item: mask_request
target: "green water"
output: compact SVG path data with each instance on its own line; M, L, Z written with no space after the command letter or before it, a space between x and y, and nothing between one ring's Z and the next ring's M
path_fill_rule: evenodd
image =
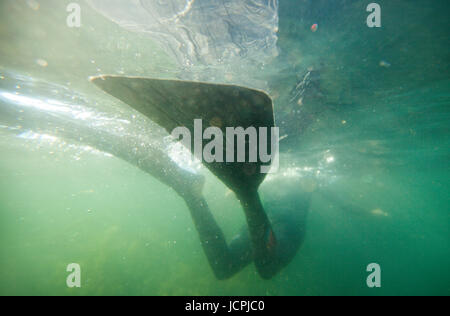
M313 194L305 242L293 262L271 281L262 280L252 265L228 281L217 281L212 274L185 203L172 190L126 162L94 150L82 150L82 141L19 138L11 129L23 125L19 117L0 131L0 295L395 295L450 295L449 139L450 76L448 2L444 1L378 1L383 9L383 28L371 30L365 26L367 1L316 1L280 1L279 56L259 74L268 83L268 92L275 97L275 114L282 133L289 136L281 143L283 168L308 167L318 184L359 209L355 211L341 209L318 194ZM79 29L67 29L65 8L70 1L50 1L1 0L0 5L0 90L21 94L23 90L40 95L44 90L29 83L38 80L85 94L91 108L110 114L131 115L125 105L102 93L86 79L90 76L104 73L172 78L178 67L170 57L144 34L131 33L110 22L81 1L83 26ZM213 213L228 239L239 232L245 220L239 203L216 178L207 173L206 197ZM310 66L318 72L311 94L306 94L301 114L297 104L289 103L289 93ZM74 262L82 266L82 288L70 289L66 287L67 265ZM374 262L382 267L382 288L368 289L366 266ZM266 202L274 188L269 181L261 190ZM62 88L51 95L54 99L67 100ZM313 34L309 27L314 23L319 23L319 30ZM388 62L391 67L380 67L381 60Z

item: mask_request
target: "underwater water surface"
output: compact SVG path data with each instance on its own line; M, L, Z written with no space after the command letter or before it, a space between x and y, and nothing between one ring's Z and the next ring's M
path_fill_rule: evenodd
M382 9L382 28L369 28L366 24L368 1L355 0L275 1L277 18L268 14L273 32L251 33L255 36L268 36L266 51L245 49L214 64L210 60L217 55L199 50L192 56L182 50L175 55L150 33L123 28L91 6L94 1L39 0L1 0L0 11L0 295L426 295L450 295L449 135L450 107L450 23L447 16L449 2L416 0L378 1ZM134 148L150 145L176 158L165 131L124 104L96 88L88 78L103 74L194 80L243 85L264 90L273 98L276 123L282 135L279 172L268 176L260 191L265 205L301 205L304 192L312 196L304 242L293 262L272 280L262 280L252 264L228 281L217 281L208 264L187 207L177 193L130 163ZM190 166L206 176L205 198L229 241L246 222L238 199L213 175L199 165ZM72 290L66 286L67 264L78 263L82 268L82 288ZM368 264L377 263L382 267L382 288L373 289L366 286ZM68 3L80 3L82 22L80 29L66 26ZM123 148L131 148L125 155L115 154ZM119 143L125 137L134 143Z

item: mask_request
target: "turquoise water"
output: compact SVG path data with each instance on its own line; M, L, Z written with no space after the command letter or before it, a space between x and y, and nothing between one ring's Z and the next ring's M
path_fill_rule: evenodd
M209 267L187 208L174 191L127 162L89 146L89 134L73 138L86 125L92 129L137 135L144 141L154 141L161 131L120 102L98 90L87 78L100 74L134 75L161 78L175 78L179 74L176 62L146 34L126 31L97 13L81 0L83 26L78 29L66 28L66 6L70 1L29 1L5 0L0 3L0 255L0 295L424 295L450 295L449 140L450 98L448 1L381 1L383 28L370 30L365 24L367 1L281 1L279 9L279 56L251 75L265 83L264 88L273 97L277 123L286 137L281 144L281 173L263 184L260 192L265 203L297 203L276 196L286 190L313 193L304 244L293 262L271 281L262 280L252 265L228 281L216 281ZM239 202L218 179L203 169L206 179L205 196L216 219L230 240L246 222ZM82 266L82 288L70 290L66 285L67 265L74 262ZM382 288L368 289L366 266L377 262L382 267ZM309 74L308 85L302 97L291 102L291 90ZM239 81L232 72L223 78L218 74L210 81ZM331 193L339 199L327 199L318 191ZM301 178L302 186L292 186L293 178ZM310 32L314 22L319 24L318 32Z

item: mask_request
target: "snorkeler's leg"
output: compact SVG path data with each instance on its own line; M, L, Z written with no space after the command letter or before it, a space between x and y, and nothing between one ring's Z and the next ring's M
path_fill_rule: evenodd
M254 259L255 265L261 277L265 279L271 279L285 267L294 259L304 240L306 228L306 223L311 201L310 195L303 196L301 193L296 193L294 198L285 198L282 202L277 201L268 209L277 211L271 211L270 217L266 212L257 193L252 194L248 193L244 197L240 197L241 202L247 219L251 243L254 250Z
M210 211L207 203L203 197L199 195L192 195L188 197L185 195L185 200L190 210L195 226L200 238L202 246L211 267L216 277L220 280L228 279L240 271L252 262L252 250L250 242L245 236L236 239L228 246L224 235Z
M249 230L250 238L254 253L254 259L255 265L261 277L265 279L270 279L281 270L280 262L277 256L277 240L271 224L262 204L257 192L246 192L238 196L243 207L246 217Z
M200 238L202 246L215 275L219 279L226 279L232 276L241 270L252 261L251 256L243 255L251 252L251 246L249 242L244 247L242 241L231 243L229 249L223 233L213 217L205 200L202 193L204 185L204 176L191 173L179 167L167 157L167 159L154 160L154 155L149 157L141 156L137 164L139 167L176 191L178 195L184 199L189 209Z

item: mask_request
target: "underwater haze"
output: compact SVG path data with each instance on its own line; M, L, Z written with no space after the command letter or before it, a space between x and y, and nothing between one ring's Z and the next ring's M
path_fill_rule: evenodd
M449 2L445 0L380 0L382 28L367 26L369 0L185 1L175 21L186 24L174 29L145 24L157 15L166 22L166 11L154 11L154 0L130 1L132 5L142 4L143 15L138 15L120 0L105 6L102 0L0 0L0 295L185 295L192 296L401 295L450 295L450 138L450 37ZM259 192L266 207L300 206L306 192L311 198L305 240L295 259L272 280L262 280L253 264L229 280L217 281L208 263L187 206L174 190L135 166L133 160L142 148L163 152L178 164L179 153L165 130L115 98L98 89L88 78L102 74L188 80L239 85L266 91L273 99L276 125L280 127L280 171L267 177ZM240 203L221 181L200 165L182 166L207 178L204 193L214 216L229 240L240 232L246 221ZM81 265L81 288L67 287L67 266L73 262ZM381 267L381 288L369 288L367 267L374 262ZM81 7L81 27L69 27L67 6L73 2ZM219 9L206 6L205 2L234 9L223 21L211 14ZM188 19L202 5L201 18ZM217 28L203 26L209 22Z

